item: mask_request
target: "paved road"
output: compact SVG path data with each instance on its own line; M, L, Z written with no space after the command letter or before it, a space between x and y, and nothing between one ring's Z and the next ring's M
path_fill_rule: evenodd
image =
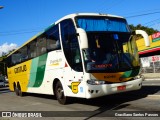
M78 120L87 119L96 120L98 119L103 120L108 119L112 120L123 119L129 120L133 119L134 120L135 118L135 117L107 117L106 119L106 116L114 116L112 115L118 114L122 112L128 111L132 111L133 116L133 112L140 111L145 111L146 113L152 111L160 111L160 81L156 81L152 80L153 81L145 81L143 82L143 86L141 90L124 93L113 95L111 95L99 98L87 100L85 99L74 99L71 104L65 105L61 105L55 100L54 96L45 95L29 94L23 97L19 97L14 94L14 93L9 91L8 88L0 88L0 111L52 111L52 114L49 113L51 112L45 113L53 116L59 116L57 117L49 117L45 118L50 120L54 119L58 119L62 120L66 119L70 120L71 119ZM136 117L136 118L140 120L146 119L150 120L155 119L160 119L157 117ZM17 120L17 118L10 118L4 119L3 117L3 120ZM56 112L58 111L73 111L68 113L66 112ZM85 114L84 115L84 111L92 111L94 112L85 112ZM45 119L43 117L41 118L37 118L37 120L41 119ZM31 120L34 118L29 118L26 120L31 119ZM141 113L139 115L143 114L143 112L139 112ZM84 117L77 117L79 116L83 115L82 116ZM64 118L65 115L68 118ZM79 111L77 112L72 112L74 111ZM159 116L160 118L160 113Z

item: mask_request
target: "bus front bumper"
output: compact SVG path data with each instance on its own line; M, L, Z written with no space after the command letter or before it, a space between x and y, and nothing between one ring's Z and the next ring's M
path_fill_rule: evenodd
M92 98L94 98L107 95L119 93L124 92L136 90L140 89L142 85L142 78L140 78L138 79L126 82L120 83L109 84L97 85L92 85L88 84L88 88L86 90L86 97L87 99Z

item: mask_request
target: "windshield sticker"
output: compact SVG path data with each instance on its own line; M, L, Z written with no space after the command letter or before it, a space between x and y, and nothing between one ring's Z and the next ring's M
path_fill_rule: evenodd
M115 34L113 35L115 40L118 40L119 39L118 34Z
M83 87L80 87L80 92L83 93Z
M98 64L94 65L91 67L98 68L105 68L112 67L112 64L99 64L97 65Z

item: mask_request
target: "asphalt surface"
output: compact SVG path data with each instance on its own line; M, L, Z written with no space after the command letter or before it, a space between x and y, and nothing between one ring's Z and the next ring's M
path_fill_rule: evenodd
M66 105L60 105L57 101L54 96L47 95L33 94L26 94L26 96L22 97L16 96L14 92L9 92L8 87L2 88L0 88L0 110L1 112L6 111L17 111L21 112L26 111L32 112L33 111L41 111L39 112L49 111L48 113L44 113L52 117L32 118L22 118L25 119L30 120L34 119L41 120L45 119L46 120L52 120L56 119L61 120L74 120L84 120L82 119L91 120L104 120L108 119L111 120L115 120L119 119L126 120L138 119L141 120L145 119L150 120L155 119L153 120L158 120L160 116L158 112L159 117L146 117L138 116L140 117L135 116L130 117L116 116L116 114L120 114L121 112L127 114L131 113L132 115L138 111L139 115L152 112L155 113L160 110L160 81L154 80L144 80L143 83L142 89L135 91L106 96L98 98L92 99L86 100L88 99L73 99L72 102ZM23 119L21 118L14 117L10 118L0 118L0 120L12 120Z

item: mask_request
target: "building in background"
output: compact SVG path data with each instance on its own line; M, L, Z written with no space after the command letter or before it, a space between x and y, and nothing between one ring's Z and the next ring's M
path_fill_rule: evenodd
M139 53L142 66L142 72L145 73L160 73L160 32L158 32L154 34L149 36L150 42L150 46L148 47L146 47L143 39L140 39L136 41L138 46L138 49Z

